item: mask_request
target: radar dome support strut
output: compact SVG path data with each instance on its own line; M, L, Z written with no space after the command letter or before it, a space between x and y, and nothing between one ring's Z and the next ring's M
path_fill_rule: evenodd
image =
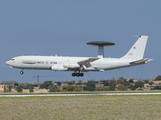
M104 47L111 46L115 45L115 43L104 41L95 41L91 42L88 42L87 45L94 46L98 47L98 53L97 57L100 58L104 58Z

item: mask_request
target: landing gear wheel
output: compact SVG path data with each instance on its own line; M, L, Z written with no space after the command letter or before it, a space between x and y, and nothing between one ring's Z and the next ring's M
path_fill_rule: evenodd
M76 73L76 76L79 77L80 75L80 73Z
M83 77L85 75L82 73L80 73L80 76Z
M22 71L20 71L21 76L23 74L25 73Z
M75 76L77 77L81 76L82 77L85 75L82 73L72 73L72 76L75 77Z
M75 77L77 75L74 73L72 73L72 76Z

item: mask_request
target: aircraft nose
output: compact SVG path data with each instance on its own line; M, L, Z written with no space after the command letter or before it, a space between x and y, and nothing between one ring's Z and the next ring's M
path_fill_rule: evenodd
M6 61L6 64L9 65L9 61Z

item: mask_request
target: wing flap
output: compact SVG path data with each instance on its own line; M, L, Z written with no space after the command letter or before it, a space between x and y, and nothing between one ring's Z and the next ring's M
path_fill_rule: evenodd
M88 69L88 67L92 67L91 66L90 62L93 62L101 58L89 58L89 59L82 61L78 62L78 64L83 65L85 65Z

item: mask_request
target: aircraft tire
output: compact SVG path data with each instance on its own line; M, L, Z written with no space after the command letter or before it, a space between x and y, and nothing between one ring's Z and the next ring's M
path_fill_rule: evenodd
M79 77L79 76L83 77L85 75L82 73L72 73L72 76L75 77L75 76Z
M23 74L25 73L22 71L20 71L21 76Z
M72 73L72 76L75 77L77 75L74 73Z
M82 73L80 73L80 76L83 77L85 75Z
M76 76L79 77L80 75L80 73L76 73Z

